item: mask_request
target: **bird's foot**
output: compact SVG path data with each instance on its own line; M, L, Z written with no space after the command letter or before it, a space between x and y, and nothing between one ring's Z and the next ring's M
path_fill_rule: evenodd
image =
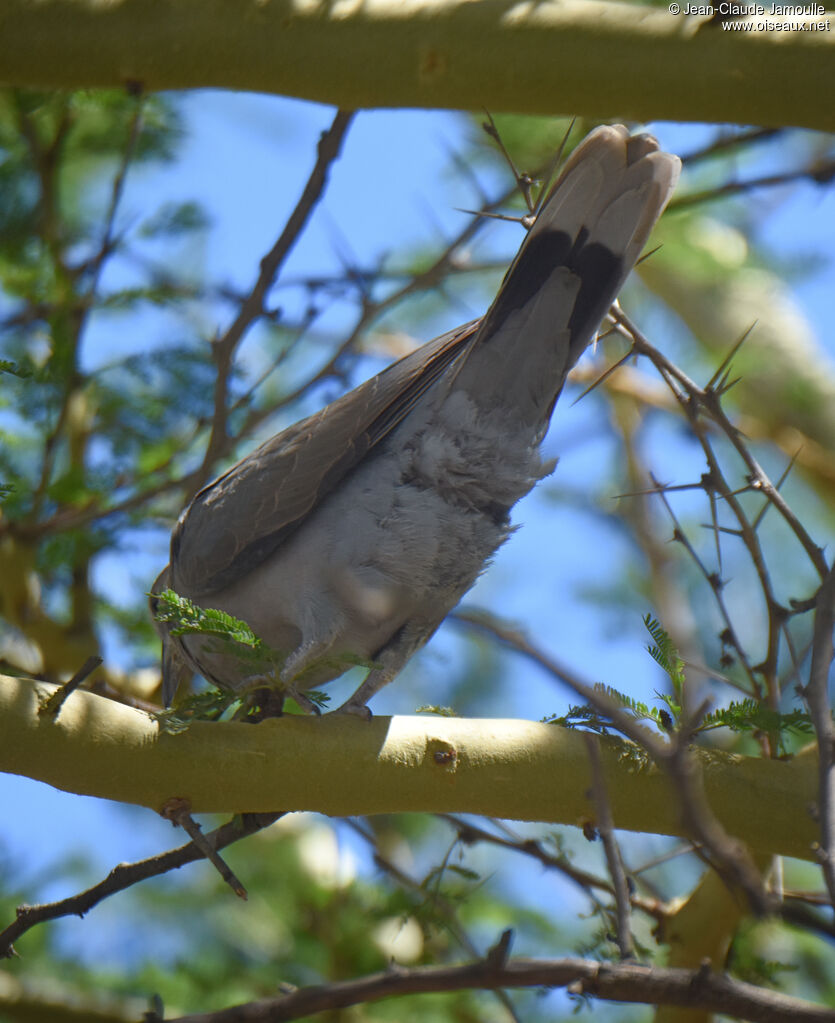
M244 680L243 686L247 691L240 716L251 722L257 722L269 717L283 716L285 700L291 698L305 714L320 715L321 711L317 704L294 686L290 684L278 684L274 675L252 675Z
M339 706L328 712L326 716L335 715L351 715L370 722L373 718L372 710L363 702L356 701L353 696Z
M240 717L251 723L256 723L270 717L279 717L283 715L283 708L285 693L269 685L261 685L256 688L252 688L245 697L241 708Z
M317 716L322 716L321 708L312 700L303 693L292 687L284 687L283 696L293 699L304 713Z

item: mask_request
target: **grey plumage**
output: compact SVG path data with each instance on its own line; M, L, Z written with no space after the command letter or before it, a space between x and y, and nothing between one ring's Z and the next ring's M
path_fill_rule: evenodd
M170 563L155 584L154 593L167 586L203 606L220 608L246 621L274 653L256 665L206 636L170 637L164 625L163 696L168 703L176 686L176 659L223 687L237 689L257 683L295 694L328 681L359 661L375 662L365 681L342 709L357 710L398 672L466 592L510 531L510 508L548 471L537 450L568 372L584 350L639 256L678 179L679 159L660 151L654 139L616 126L596 129L572 154L521 247L489 312L482 318L429 342L337 401L266 442L195 496L173 531Z

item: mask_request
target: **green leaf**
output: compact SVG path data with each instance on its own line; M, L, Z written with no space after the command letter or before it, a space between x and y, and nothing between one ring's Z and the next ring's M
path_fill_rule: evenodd
M147 238L160 238L171 237L190 232L205 229L209 223L208 217L198 203L193 201L178 203L166 203L151 217L142 224L139 230L140 237Z
M813 735L814 729L810 715L803 710L794 709L786 713L782 713L767 706L759 700L749 698L742 701L732 703L726 708L715 710L705 716L698 731L704 731L725 727L735 732L752 734L757 732L766 733L771 736L775 736L781 749L785 752L786 741L790 735Z
M665 711L648 705L605 684L596 683L593 688L595 692L600 694L639 721L649 721L665 731L669 731L669 721ZM560 716L548 716L542 720L546 723L555 724L565 727L580 727L602 734L608 734L612 729L611 719L603 716L592 705L570 706L567 714ZM670 706L676 706L662 696L658 697Z
M158 723L161 731L170 734L178 734L184 732L193 721L207 720L214 721L220 718L230 708L240 703L240 694L231 691L212 688L212 689L190 695L176 707L156 712L152 715Z
M0 373L5 373L23 379L27 378L31 376L31 369L21 366L12 360L0 359Z
M643 622L654 641L654 645L648 645L647 650L651 657L658 663L671 679L676 696L680 702L685 679L684 674L684 663L670 637L657 620L648 613L643 617Z
M191 634L209 635L223 637L254 649L261 646L261 641L246 623L219 609L201 607L189 599L181 596L171 589L167 589L156 595L155 617L158 621L169 623L171 635L177 636Z

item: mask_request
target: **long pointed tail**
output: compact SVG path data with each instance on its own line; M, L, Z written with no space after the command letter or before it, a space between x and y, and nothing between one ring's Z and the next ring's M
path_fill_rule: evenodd
M503 406L515 417L535 427L547 420L567 374L589 343L642 251L650 233L675 188L680 172L680 159L660 150L655 139L648 135L630 136L626 128L620 125L597 128L574 150L549 194L485 318L456 381L481 407Z

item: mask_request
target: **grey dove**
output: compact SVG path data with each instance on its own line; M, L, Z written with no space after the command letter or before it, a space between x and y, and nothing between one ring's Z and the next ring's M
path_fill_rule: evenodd
M215 637L197 634L173 635L163 622L163 698L172 701L181 663L219 687L235 690L267 687L313 710L303 691L324 684L358 663L372 664L364 681L339 710L364 713L367 700L394 678L470 588L511 531L510 510L551 468L540 459L539 447L567 375L596 332L645 245L677 182L681 163L647 134L631 136L623 125L597 128L572 153L527 235L486 315L427 343L327 407L274 436L196 494L172 532L169 564L154 584L154 594L167 587L203 606L220 609L246 622L266 646L254 659Z

